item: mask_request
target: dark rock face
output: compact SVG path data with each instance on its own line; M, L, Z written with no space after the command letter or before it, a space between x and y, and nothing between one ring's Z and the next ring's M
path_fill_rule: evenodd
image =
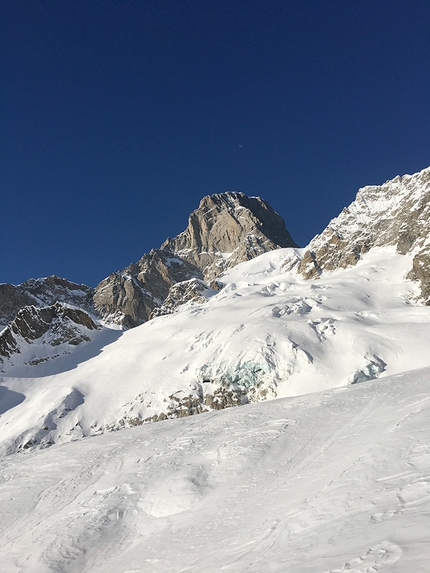
M430 240L428 223L430 219L430 167L418 173L396 178L380 186L370 186L360 189L355 200L349 207L344 209L338 217L332 220L323 232L311 241L298 267L298 271L306 278L316 278L323 272L355 265L365 253L375 246L395 246L398 253L414 255L413 266L408 276L412 279L420 281L423 300L428 304L430 300Z
M57 302L54 305L40 308L33 306L27 306L19 310L15 318L3 331L0 335L0 363L3 358L8 358L17 353L21 353L21 346L23 342L29 344L45 336L44 343L55 347L63 343L67 343L75 346L90 339L85 331L99 328L85 311L66 307Z
M407 278L411 279L409 280L419 281L421 286L421 294L422 298L426 305L430 305L430 253L423 251L414 256L412 268L408 274Z
M94 297L94 304L99 313L110 322L120 324L126 328L132 328L148 320L155 309L161 306L163 302L168 296L172 286L195 278L199 279L203 278L199 269L166 250L154 250L143 256L138 263L131 265L122 271L113 273L98 285Z
M201 201L199 208L190 215L187 229L174 239L167 239L161 247L143 256L139 262L109 276L98 285L94 297L95 308L105 320L130 328L138 325L155 316L172 312L178 305L191 300L205 300L201 293L209 288L204 281L209 281L241 262L251 259L265 252L282 247L297 246L289 234L281 217L262 199L254 197L249 198L241 193L229 192L205 197Z
M85 285L79 285L65 279L54 276L40 279L31 279L19 285L5 284L0 284L0 328L6 326L16 315L19 310L26 306L31 306L40 307L52 305L56 302L62 302L76 306L90 312L93 310L92 305L93 289Z

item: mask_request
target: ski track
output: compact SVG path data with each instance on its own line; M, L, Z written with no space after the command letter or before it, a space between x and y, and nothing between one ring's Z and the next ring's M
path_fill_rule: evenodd
M430 549L430 467L428 382L430 370L426 370L321 393L231 409L182 420L173 420L53 447L49 449L6 457L0 461L1 501L2 511L0 553L4 569L9 573L88 573L147 572L168 573L227 572L362 573L407 571L426 572Z

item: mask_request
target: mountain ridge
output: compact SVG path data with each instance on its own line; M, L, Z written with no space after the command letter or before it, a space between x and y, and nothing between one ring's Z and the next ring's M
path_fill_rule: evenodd
M428 224L430 217L430 166L412 175L398 176L379 186L371 185L361 188L357 193L355 200L335 218L331 220L321 234L315 236L309 244L298 266L298 272L305 278L315 278L324 272L353 266L373 247L394 245L400 254L412 253L414 258L409 274L410 279L419 281L421 290L421 298L425 304L430 304L430 238Z
M202 304L224 287L221 280L215 280L243 261L250 260L266 252L286 246L296 247L281 217L260 197L249 197L236 191L204 196L197 209L191 213L185 230L173 239L168 238L160 247L143 255L139 261L106 277L95 289L53 276L42 279L30 279L19 286L0 284L0 324L4 329L0 334L0 354L3 362L16 353L20 353L22 347L35 341L25 336L25 327L22 320L12 323L18 313L31 305L35 308L27 314L35 333L44 328L39 308L51 307L55 303L84 312L87 316L86 321L95 321L111 328L133 328L153 318L176 312L180 306L189 303ZM367 186L359 190L355 200L330 222L322 233L314 237L307 247L301 251L297 250L283 262L285 271L293 270L307 280L314 280L326 273L356 265L368 251L375 247L393 245L401 255L412 254L412 260L406 276L421 288L415 297L428 305L430 301L430 244L427 222L430 215L430 167L412 175L398 176L380 186ZM70 341L72 347L74 337L72 327ZM22 324L23 332L19 331L18 324Z
M86 285L75 283L67 279L62 278L55 275L52 275L47 277L34 279L33 277L18 285L7 283L0 284L0 329L5 327L9 322L13 320L20 309L29 306L41 307L45 306L49 306L57 302L76 306L88 312L95 312L91 301L95 290Z

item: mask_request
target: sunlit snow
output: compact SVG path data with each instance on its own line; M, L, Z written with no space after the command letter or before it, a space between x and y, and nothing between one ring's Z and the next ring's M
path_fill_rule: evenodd
M28 355L45 349L30 346L4 365L0 385L1 427L0 491L2 508L0 554L3 570L11 573L228 572L324 573L389 571L427 573L430 554L430 354L430 308L417 303L418 286L405 279L411 260L389 248L373 248L355 267L326 274L316 281L306 281L287 269L300 252L283 248L237 266L220 279L226 286L204 304L187 304L172 315L160 317L128 332L98 330L91 342L55 359L29 366ZM239 391L243 406L183 418L129 427L168 410L173 396L205 396L221 385Z

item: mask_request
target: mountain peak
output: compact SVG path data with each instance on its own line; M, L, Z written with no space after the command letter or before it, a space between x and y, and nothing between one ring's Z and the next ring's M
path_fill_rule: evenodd
M34 306L39 307L52 305L56 302L62 302L76 306L81 308L88 312L93 312L92 301L94 289L84 285L80 285L63 278L52 275L44 278L30 279L18 285L14 285L6 283L0 285L0 328L5 326L12 320L20 309L26 306Z
M201 299L201 292L205 290L203 281L211 282L229 268L266 252L282 247L297 246L286 229L283 219L260 197L249 197L240 192L230 191L224 193L208 195L202 198L198 208L189 215L187 228L175 238L166 240L159 249L153 249L136 263L106 278L98 285L94 298L95 305L101 315L110 322L115 322L127 327L134 327L156 315L172 311L172 301L176 301L176 306L193 299ZM189 288L188 281L197 281L199 288ZM183 282L188 283L182 288L176 286Z
M240 192L231 191L223 193L204 196L198 207L189 217L187 229L175 238L166 240L160 248L172 252L198 267L203 274L206 280L211 280L226 270L245 260L249 260L265 252L282 247L293 247L297 246L286 229L284 221L270 206L267 202L259 197L249 197Z

